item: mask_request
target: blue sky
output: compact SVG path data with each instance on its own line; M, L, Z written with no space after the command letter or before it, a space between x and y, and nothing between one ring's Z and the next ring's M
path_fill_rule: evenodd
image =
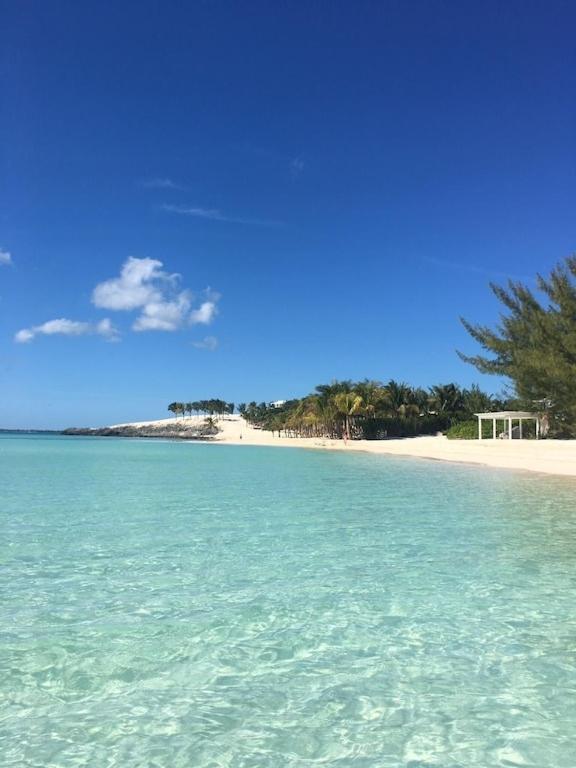
M494 324L500 311L486 284L512 276L529 280L575 250L576 134L576 6L571 2L218 2L189 3L33 2L1 2L4 34L0 58L3 87L0 143L0 427L56 427L164 417L167 402L217 396L236 402L298 396L333 378L394 378L425 386L454 380L498 391L501 383L478 374L458 359L455 350L474 351L458 317Z

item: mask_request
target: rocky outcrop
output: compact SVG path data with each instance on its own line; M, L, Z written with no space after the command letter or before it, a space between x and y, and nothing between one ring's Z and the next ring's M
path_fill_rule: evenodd
M191 440L206 440L212 438L220 432L219 428L208 422L196 423L187 423L183 421L175 421L171 423L158 425L150 424L140 426L131 424L97 428L70 428L63 430L62 434L74 436L90 436L144 438L161 438Z

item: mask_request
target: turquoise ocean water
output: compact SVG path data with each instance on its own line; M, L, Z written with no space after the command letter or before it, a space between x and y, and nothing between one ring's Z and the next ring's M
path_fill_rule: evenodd
M2 766L129 768L283 768L323 766L342 768L537 766L541 768L573 768L576 764L576 485L573 481L423 461L314 451L45 436L1 436L0 443L0 762Z

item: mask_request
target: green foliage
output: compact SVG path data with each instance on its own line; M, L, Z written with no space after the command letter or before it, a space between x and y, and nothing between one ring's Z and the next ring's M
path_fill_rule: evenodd
M555 268L547 279L537 276L538 288L545 298L545 303L540 301L529 288L518 282L510 280L506 289L492 284L491 288L506 310L495 330L461 320L470 334L488 354L473 356L459 355L483 373L492 373L507 377L513 382L519 399L532 409L549 412L552 419L551 433L576 436L576 255Z
M175 417L179 415L183 417L187 414L191 417L193 412L200 413L211 416L217 415L230 414L234 413L235 404L225 402L224 400L213 398L214 399L188 402L174 402L169 404L167 408Z
M185 411L185 404L180 402L172 402L167 406L167 410L169 411L176 417L179 415L184 415Z
M243 414L249 422L260 428L291 436L300 436L357 439L381 439L387 437L407 437L434 433L446 430L452 423L470 417L470 408L491 403L492 398L475 387L465 391L455 384L439 385L427 390L392 380L386 383L366 379L359 382L345 380L317 386L314 392L301 399L288 402L279 407L253 402L243 406Z
M450 439L456 439L469 440L478 438L478 424L477 420L467 420L455 424L450 427L446 433L446 436ZM484 421L482 427L482 432L483 438L492 438L492 423Z
M463 393L461 389L455 384L447 384L445 385L436 385L431 388L430 405L434 412L453 416L464 412L465 407Z
M472 385L471 389L466 389L462 390L463 408L464 412L469 416L479 413L504 409L504 404L492 396L481 391L477 385Z

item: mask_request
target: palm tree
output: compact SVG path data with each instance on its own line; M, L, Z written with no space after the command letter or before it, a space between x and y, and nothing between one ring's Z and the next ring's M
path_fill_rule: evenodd
M175 419L180 411L180 403L176 402L172 402L172 403L168 405L167 410L169 410L174 415Z
M418 415L422 416L428 414L429 400L429 396L428 392L424 389L420 387L416 387L411 389L411 399L412 403L418 407Z
M314 406L319 422L321 426L323 435L330 437L334 437L336 432L337 410L333 399L316 398Z
M350 418L361 411L362 405L362 397L352 390L351 392L341 392L333 396L333 401L339 415L344 416L344 433L345 439L350 440Z
M376 412L382 408L386 400L386 391L384 387L380 382L366 379L356 384L354 390L362 399L363 403L363 409L364 415L371 418L375 416Z
M326 400L333 398L336 394L347 393L351 392L353 388L353 384L351 380L335 381L337 380L331 382L331 384L321 384L316 387L315 392L318 396Z
M211 429L212 430L216 430L218 433L218 429L216 423L217 419L213 417L215 416L208 416L205 420L205 425Z
M457 385L452 383L445 385L435 385L430 388L430 402L436 413L440 413L449 416L453 416L464 411L464 401L462 392Z
M410 401L411 387L404 382L397 382L394 380L390 380L386 385L386 391L388 407L390 412L395 415L399 414L402 415L402 406L406 406Z

